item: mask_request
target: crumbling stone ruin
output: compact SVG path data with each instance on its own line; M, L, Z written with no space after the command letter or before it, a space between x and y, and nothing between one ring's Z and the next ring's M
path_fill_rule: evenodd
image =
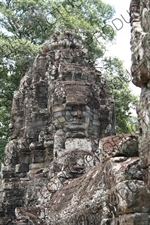
M32 67L25 76L21 79L19 88L14 94L12 109L11 120L9 127L11 131L11 137L5 149L5 158L1 168L0 191L0 224L9 225L67 225L140 225L149 225L150 221L149 156L149 78L148 39L149 31L147 19L149 14L149 1L137 1L133 0L130 9L132 32L131 46L132 54L132 68L133 82L142 89L138 112L140 136L133 134L115 134L114 102L108 91L107 83L100 71L95 70L94 63L87 56L85 48L72 32L66 30L63 34L57 33L44 43L40 53L35 59Z

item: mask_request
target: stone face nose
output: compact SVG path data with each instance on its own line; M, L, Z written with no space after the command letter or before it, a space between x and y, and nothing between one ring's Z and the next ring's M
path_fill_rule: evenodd
M82 118L82 111L81 110L77 110L77 112L76 113L78 118Z
M83 114L83 112L82 111L78 109L79 110L74 111L72 114L73 117L82 118Z

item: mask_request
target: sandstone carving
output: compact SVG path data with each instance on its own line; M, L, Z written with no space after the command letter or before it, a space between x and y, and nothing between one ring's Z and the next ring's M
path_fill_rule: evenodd
M19 88L14 94L12 109L11 119L9 127L11 130L11 136L5 150L6 156L1 168L3 192L2 199L1 216L20 219L20 215L22 211L21 206L25 214L23 217L36 217L31 215L33 210L28 213L28 207L34 207L36 213L39 212L38 205L43 205L50 201L54 193L60 189L65 181L82 176L84 174L99 163L99 150L98 146L100 137L101 138L115 133L114 103L112 98L109 94L106 81L102 76L100 72L95 69L94 64L86 55L86 50L80 41L79 42L69 30L63 34L57 33L43 44L40 54L34 60L33 66L25 76L21 79Z
M11 136L5 150L5 159L1 167L0 192L0 224L15 225L35 225L39 224L46 225L74 225L78 224L103 225L150 225L150 193L148 187L148 181L149 161L147 145L149 144L147 139L149 118L146 108L144 94L139 110L142 115L141 119L146 118L146 124L139 119L141 132L139 142L140 149L138 152L138 134L115 135L115 128L114 102L108 91L107 83L100 72L95 69L94 64L86 55L87 51L82 44L71 31L66 31L62 34L57 32L44 43L40 52L27 74L21 79L19 88L14 94L10 124ZM139 24L140 20L135 11L140 11L139 2L134 1L131 7L131 24L134 18ZM139 71L140 65L135 68ZM135 69L133 75L135 79ZM141 150L143 145L145 150ZM146 88L144 86L143 94Z

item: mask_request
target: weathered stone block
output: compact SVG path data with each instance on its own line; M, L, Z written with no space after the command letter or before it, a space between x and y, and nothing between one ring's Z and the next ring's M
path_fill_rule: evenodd
M143 171L140 167L139 157L133 157L129 158L125 157L116 157L108 159L103 163L107 162L103 169L104 171L105 186L109 189L110 189L121 182L129 180L143 180Z
M149 225L150 223L150 221L149 214L143 213L135 213L133 214L128 214L120 216L119 215L118 223L122 225Z
M86 151L90 151L92 152L93 145L92 140L88 139L71 138L68 138L65 143L65 147L66 151L71 151L77 149L75 150Z
M119 214L126 214L139 212L140 213L150 213L149 203L150 201L150 193L148 189L146 189L145 184L143 181L133 180L129 180L127 181L121 182L116 185L115 189L115 193L118 199L118 203L117 207L119 212Z
M45 159L44 150L33 150L31 153L31 159L32 163L40 163L45 161Z
M137 157L138 155L138 135L134 134L135 135L123 134L118 134L120 135L116 135L103 138L99 141L100 159L102 161L104 161L113 157L121 156L128 157Z
M41 163L31 163L29 166L29 168L30 170L43 168L44 166L44 162L39 162Z
M17 173L22 173L30 171L29 170L29 164L25 163L21 163L23 164L16 164L15 171Z
M31 152L27 151L21 151L19 154L19 163L28 164L29 164L31 159L30 160L30 156Z

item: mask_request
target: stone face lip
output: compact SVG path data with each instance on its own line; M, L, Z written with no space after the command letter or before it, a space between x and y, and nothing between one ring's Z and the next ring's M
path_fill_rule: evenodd
M145 185L146 181L146 174L144 168L141 168L142 158L139 158L138 145L138 136L134 134L130 135L125 134L115 135L115 126L114 103L113 99L109 93L106 80L102 76L101 72L96 70L92 61L87 56L87 51L82 44L71 31L67 31L61 34L57 32L48 40L43 45L40 53L35 59L32 67L25 76L21 79L19 88L14 94L10 124L11 136L5 150L5 159L1 167L0 194L0 223L10 225L25 225L30 224L57 225L67 224L71 225L82 224L92 224L101 225L108 224L112 225L127 224L134 225L139 221L138 225L149 225L149 208L150 197L149 192Z

